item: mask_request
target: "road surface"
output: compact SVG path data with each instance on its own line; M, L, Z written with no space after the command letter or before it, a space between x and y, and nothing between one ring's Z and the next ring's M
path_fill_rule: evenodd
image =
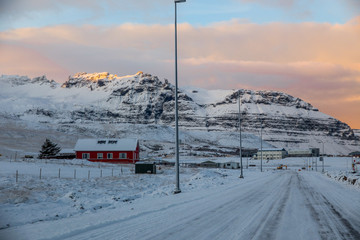
M91 216L87 215L48 222L32 224L6 230L2 234L24 233L18 238L25 239L71 239L82 240L97 239L101 240L118 239L205 239L313 239L360 239L360 191L329 179L319 173L285 170L266 174L262 177L239 179L234 184L196 193L183 193L157 199L142 199L129 205L129 209L114 209L102 214L96 213Z

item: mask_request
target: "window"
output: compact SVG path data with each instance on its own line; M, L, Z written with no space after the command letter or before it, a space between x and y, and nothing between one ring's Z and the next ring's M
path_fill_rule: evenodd
M96 143L101 144L106 144L106 140L98 140L98 142Z
M109 139L108 144L117 144L117 140L110 140Z
M102 159L103 157L103 153L97 153L97 159Z
M90 158L90 154L88 153L82 153L82 159L89 159Z
M113 157L113 153L107 153L107 159L112 159Z
M126 159L127 158L127 154L125 153L120 153L119 156L120 159Z

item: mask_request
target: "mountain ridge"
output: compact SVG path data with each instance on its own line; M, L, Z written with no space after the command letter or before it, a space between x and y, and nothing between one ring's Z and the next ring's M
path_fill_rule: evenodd
M101 134L94 125L111 124L115 126L115 130L108 129L107 131L121 131L123 135L133 134L119 125L138 124L164 129L160 126L171 128L174 124L174 87L166 78L162 81L156 76L141 72L131 75L119 77L115 74L103 73L76 73L61 85L43 76L34 79L18 76L4 76L0 78L1 84L9 91L2 91L1 103L10 105L2 110L2 115L14 115L16 119L40 126L51 125L50 129L55 129L59 131L73 133L80 131L95 136ZM337 154L345 154L355 148L357 138L352 130L347 124L321 112L309 103L285 93L274 91L255 91L243 89L237 90L208 90L190 87L179 88L179 122L181 130L188 135L190 139L197 139L190 133L196 131L203 133L215 132L222 136L225 133L233 133L233 139L228 140L229 149L236 152L236 134L238 130L238 99L240 94L242 107L241 112L243 130L248 133L249 139L257 139L261 125L264 129L264 137L270 146L298 148L318 147L325 141L330 148L328 153ZM220 148L227 148L226 139L218 139L221 144L213 143ZM21 98L14 98L11 91L23 93ZM171 137L165 137L162 141L172 142ZM195 140L201 145L204 138ZM145 128L138 133L146 135ZM256 147L255 142L246 147ZM162 152L172 151L170 147Z

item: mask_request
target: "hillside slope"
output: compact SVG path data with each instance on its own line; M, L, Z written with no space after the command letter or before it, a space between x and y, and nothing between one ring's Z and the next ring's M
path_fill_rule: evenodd
M32 79L19 76L1 76L0 102L2 106L0 113L0 120L4 129L2 137L20 143L24 140L28 146L25 150L34 152L48 133L66 147L72 147L78 137L137 137L143 141L143 151L150 155L168 155L173 153L174 131L174 86L165 79L161 81L158 77L140 72L134 75L120 77L106 73L78 73L72 76L62 85L48 80L45 76ZM208 90L189 87L179 90L179 120L183 152L205 155L218 155L235 154L238 149L238 99L240 94L242 124L244 131L244 148L258 148L260 144L260 128L263 127L263 137L266 142L264 147L304 148L325 146L325 152L329 154L346 154L356 149L356 138L352 129L346 124L321 112L310 104L287 94L273 91L229 90ZM18 148L15 143L1 143L4 149L13 150ZM27 141L29 137L35 138L32 142Z

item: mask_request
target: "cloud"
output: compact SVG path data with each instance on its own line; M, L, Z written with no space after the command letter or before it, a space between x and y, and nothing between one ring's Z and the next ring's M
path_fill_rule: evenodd
M308 101L320 108L330 112L331 105L343 104L340 120L354 121L344 113L346 106L353 106L348 99L358 99L360 90L360 46L358 42L360 35L360 16L344 24L308 23L287 24L283 23L255 24L236 20L214 24L209 26L193 26L189 24L179 24L179 86L192 85L207 88L231 88L270 89L283 91ZM91 25L73 26L65 25L37 28L30 28L11 30L0 32L1 52L1 73L24 73L28 70L28 75L36 75L49 74L61 82L65 81L69 73L107 71L121 75L131 74L141 70L172 80L174 75L174 25L123 24L115 26L97 26ZM348 112L359 111L347 109ZM331 114L339 117L336 112ZM341 118L346 115L348 119ZM359 121L356 126L360 128Z
M269 6L274 6L278 7L278 6L286 8L290 8L294 6L294 4L295 0L239 0L240 2L249 3L255 3L264 5Z
M13 45L5 44L0 44L0 74L15 75L25 75L33 77L42 75L46 74L49 79L59 79L64 77L70 75L70 72L65 68L60 65L55 61L48 58L39 52L33 50L29 48Z
M357 104L360 104L360 95L358 96L354 96L346 98L345 97L345 101L350 102L357 102Z
M309 6L314 5L314 4L316 0L235 0L244 3L254 3L264 5L266 6L279 7L283 8L284 10L288 10L292 8L296 8L300 6L302 6L305 10L306 6ZM342 0L341 3L348 7L348 8L353 10L355 9L359 9L360 7L360 2L357 0ZM325 1L322 2L325 3Z
M11 26L12 21L17 21L20 19L27 19L31 20L49 15L53 17L63 14L67 11L74 10L73 15L77 15L76 18L91 20L93 18L98 18L102 16L115 14L117 15L126 14L129 12L139 12L140 10L143 16L149 15L155 17L156 13L153 10L172 5L172 2L167 0L158 0L154 1L146 0L138 0L134 1L122 0L75 0L77 1L69 0L64 0L60 1L56 0L15 0L17 1L9 0L0 0L0 20L1 20ZM59 18L57 22L61 21Z

